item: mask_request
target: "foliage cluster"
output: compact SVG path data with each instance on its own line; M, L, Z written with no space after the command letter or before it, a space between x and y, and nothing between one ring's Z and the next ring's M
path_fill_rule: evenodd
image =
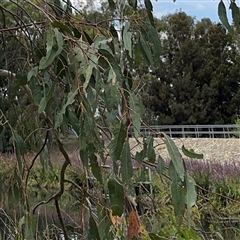
M81 238L92 240L145 238L146 239L162 239L172 237L180 239L198 239L191 216L196 207L197 194L195 181L187 171L181 155L171 138L162 132L159 136L165 141L170 158L168 168L156 151L153 137L147 137L138 140L139 152L130 147L129 133L132 129L137 140L141 124L145 124L142 119L144 111L138 92L140 85L136 82L138 73L144 68L156 73L160 64L161 50L161 42L152 13L153 9L150 0L140 3L136 0L109 0L103 4L108 10L104 19L99 20L93 16L89 19L85 13L73 7L69 0L65 1L31 1L21 0L17 2L5 1L1 6L2 29L1 50L5 53L1 62L4 69L0 71L3 77L1 92L2 106L8 106L0 110L1 134L8 130L15 159L10 165L13 169L10 175L1 174L0 185L10 206L15 206L21 210L14 215L17 226L10 223L5 226L13 226L10 232L25 239L32 239L51 230L47 227L42 231L37 228L39 219L36 213L42 208L53 207L53 220L59 224L64 239L71 239L72 230L77 226L67 224L66 216L71 219L75 214L64 212L64 207L75 206L81 217L78 227ZM62 137L69 137L69 130L73 131L77 146L79 164L75 171L71 171L74 158L67 150L67 145ZM167 188L155 185L149 189L144 183L146 178L146 167L154 169L156 178L161 178ZM141 214L136 203L136 187L145 191L141 205ZM58 167L52 164L50 156L53 151L49 143L56 143L58 155L54 156L54 162L59 163ZM34 192L40 199L36 204L31 198L32 190L39 187L45 189L45 193ZM183 148L186 156L198 158L202 157ZM168 195L165 200L160 193L155 203L154 193L158 191ZM135 176L133 162L138 164L139 171ZM154 204L146 212L146 201ZM166 201L166 208L161 209L161 201ZM159 220L151 219L148 224L144 221L151 216ZM14 53L14 42L18 47ZM49 192L53 185L53 193ZM109 168L107 174L104 168Z
M140 225L141 239L166 239L170 237L178 239L239 239L240 234L239 229L240 222L238 217L240 200L239 179L240 166L233 161L223 163L215 162L209 163L209 161L196 159L191 160L185 159L187 171L193 176L197 184L198 200L192 210L191 222L192 228L188 230L187 216L184 217L181 229L177 229L177 224L171 202L171 196L169 189L171 186L171 181L153 171L152 174L151 186L149 183L148 171L135 170L134 175L134 179L141 177L141 181L130 190L137 193L135 200ZM83 237L83 224L87 230L88 222L84 222L85 210L84 204L84 199L86 195L90 196L90 201L93 202L95 198L99 197L98 185L97 181L92 178L86 179L84 173L76 160L65 176L68 182L65 193L61 198L60 203L64 220L70 235L74 235L76 239ZM11 233L18 237L23 236L22 227L24 223L24 218L19 217L23 214L21 191L14 187L16 183L13 177L15 173L14 160L9 166L7 157L5 157L2 162L0 167L1 175L5 180L0 186L3 190L1 196L1 203L4 207L4 211L1 211L2 220L0 225L5 235ZM28 188L29 188L28 196L31 204L36 204L43 199L48 199L51 194L59 188L58 173L60 167L59 163L53 166L48 168L43 172L42 166L38 163L30 176ZM32 222L37 221L37 225L32 227L35 231L35 237L38 239L48 239L59 236L61 233L60 224L55 215L54 203L51 203L38 208L36 218L31 219ZM122 240L124 233L124 229L127 228L127 224L122 218L110 215L109 217L113 224L111 231ZM106 196L105 200L110 204L107 193L101 193ZM107 170L104 174L106 178L110 175ZM212 175L214 169L218 174ZM97 211L100 209L96 209L92 211Z
M145 119L148 123L165 125L176 124L227 124L234 123L239 113L240 98L239 83L240 68L239 63L239 45L238 32L234 29L230 32L225 29L220 23L213 23L210 19L206 18L198 21L182 12L166 16L162 19L157 21L159 31L162 38L162 47L160 68L156 72L143 74L141 77L143 87L141 92L147 112Z

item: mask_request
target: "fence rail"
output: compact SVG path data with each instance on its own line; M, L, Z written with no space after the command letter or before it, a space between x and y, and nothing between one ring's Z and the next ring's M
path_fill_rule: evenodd
M160 134L159 133L163 132L167 134L171 137L179 137L183 138L187 137L200 138L225 138L240 137L240 125L234 124L230 124L232 125L157 125L148 127L142 126L140 132L141 136L157 136Z

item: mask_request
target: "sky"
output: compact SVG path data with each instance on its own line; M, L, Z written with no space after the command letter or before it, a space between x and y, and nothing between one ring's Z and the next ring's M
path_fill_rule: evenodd
M220 21L218 15L218 8L219 0L176 0L176 2L173 2L173 0L152 0L152 2L154 10L153 9L154 14L157 18L161 18L161 17L170 13L174 13L178 11L183 11L187 13L187 14L191 16L196 17L197 20L201 20L201 19L206 17L212 19L210 20L214 22L218 22ZM231 22L231 15L229 9L229 3L226 1L224 1L227 11L227 13L229 17L229 22ZM236 0L236 3L239 7L240 0Z
M178 11L183 11L187 13L187 14L191 16L196 17L196 19L200 21L203 18L210 18L212 22L220 22L218 15L218 5L220 0L176 0L174 3L174 0L151 0L153 7L154 16L160 19L161 17L170 13L174 13ZM230 24L232 21L231 14L229 8L229 0L223 0L225 4L227 11L228 17ZM87 2L87 0L73 0L71 1L76 3L80 1L83 2ZM236 4L240 7L240 0L235 0ZM98 6L99 2L99 0L95 0L96 6ZM139 1L143 2L143 0Z

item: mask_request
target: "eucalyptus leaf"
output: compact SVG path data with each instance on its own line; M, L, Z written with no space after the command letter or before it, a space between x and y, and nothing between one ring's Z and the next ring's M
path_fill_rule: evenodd
M236 4L235 1L231 1L230 6L230 8L232 12L232 16L234 24L238 29L240 26L240 13L239 8Z
M127 50L130 57L132 58L132 33L130 31L130 23L128 22L126 22L123 30L123 40L125 49Z
M158 159L157 168L156 169L158 174L160 175L164 173L166 167L165 166L165 162L161 156L159 154Z
M54 127L56 129L62 124L64 113L65 115L66 109L69 105L70 105L75 101L74 99L78 92L78 89L74 90L76 91L70 92L69 92L67 97L67 101L63 106L59 113L57 114Z
M13 136L16 146L17 147L21 154L23 154L27 152L27 148L25 143L21 136L16 132L13 132Z
M197 200L196 183L194 179L187 173L186 174L185 179L186 195L186 199L185 199L187 207L188 223L188 224L190 228L191 218L191 208L195 205Z
M183 180L184 182L184 177L185 171L182 159L178 149L172 139L164 133L164 137L168 152L170 156L172 162L175 169L178 174L178 175L182 182Z
M93 215L90 215L89 222L89 228L87 240L101 240L100 235L99 237L98 227L93 217L91 216Z
M144 0L145 5L147 12L150 22L152 25L153 27L154 25L154 21L152 11L153 11L153 7L151 1L152 0Z
M110 202L111 203L112 215L114 216L116 215L120 217L123 213L124 207L124 193L122 184L121 184L114 178L110 178L108 182L108 186Z
M180 180L177 172L175 168L174 167L172 160L169 165L169 174L172 180L171 187L171 191L173 207L174 207L174 212L176 219L178 227L180 227L183 219L183 216L185 212L186 194L186 189L185 187Z
M134 134L137 139L138 136L140 131L141 125L141 119L143 111L143 104L142 106L141 101L135 94L131 94L129 97L129 101L130 107L132 111L131 112L131 116L133 124Z
M228 20L227 16L226 9L224 2L221 0L218 5L218 14L219 18L224 26L229 32L231 28L229 23Z
M128 139L124 144L120 159L121 163L121 167L122 181L126 183L129 182L129 181L133 175L133 168L131 158L130 147Z
M108 148L110 149L112 158L113 158L113 161L115 161L119 160L123 149L124 144L126 140L127 134L126 135L126 130L124 125L121 121L113 130L114 137L110 143L109 142Z
M182 153L183 151L184 155L190 158L201 159L203 159L203 154L198 154L190 150L187 150L183 144L182 149Z

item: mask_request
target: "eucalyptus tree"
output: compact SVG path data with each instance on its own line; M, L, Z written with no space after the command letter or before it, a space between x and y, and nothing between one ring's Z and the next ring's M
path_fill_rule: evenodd
M145 59L146 69L154 73L160 64L160 39L154 23L152 4L150 0L145 0L143 5L138 5L137 0L125 1L115 1L109 0L107 5L113 13L113 18L92 22L85 18L83 13L72 5L70 1L10 1L15 7L11 12L2 6L2 13L14 16L16 27L6 26L0 33L8 33L15 29L13 36L24 49L22 56L26 59L21 67L14 69L8 69L8 65L4 65L5 71L0 72L5 73L9 70L7 90L7 100L15 100L19 108L14 112L17 117L17 121L14 125L9 122L8 115L1 110L1 126L9 126L11 133L11 137L17 161L17 168L15 177L9 187L10 193L14 192L25 210L24 215L19 221L19 226L24 226L24 238L33 239L37 231L34 216L39 207L44 204L54 203L65 239L69 239L68 232L61 214L59 202L66 191L66 184L71 184L84 196L80 206L85 209L82 230L82 238L87 239L113 239L117 236L132 238L144 234L152 239L160 238L158 231L141 233L141 225L136 208L134 198L134 187L136 183L141 182L146 172L146 166L156 168L158 173L165 176L171 180L172 202L176 219L176 227L180 230L186 210L190 227L190 212L196 201L195 182L186 171L181 155L171 139L165 134L161 135L166 143L171 159L168 172L166 171L164 161L156 152L153 138L149 137L137 140L141 150L137 152L131 150L129 134L138 139L142 120L143 109L140 99L135 90L134 75L138 71L136 62L141 63ZM64 159L59 174L59 190L46 201L41 201L35 207L29 202L28 195L29 177L38 157L44 162L47 158L45 151L50 134L53 136ZM86 176L93 176L98 183L94 186L94 194L80 187L65 177L72 161L61 138L62 134L67 134L69 126L76 133L82 167ZM42 23L37 24L33 16L27 12L28 6L35 10L31 12L40 12L44 19ZM29 150L34 151L36 155L28 163L25 156ZM135 178L133 164L135 160L138 164L140 175ZM110 167L110 173L105 175L101 166L108 163ZM24 21L19 23L17 11L23 9ZM100 135L105 133L107 128L108 145ZM196 157L200 156L189 152L183 147L185 154ZM99 102L102 103L103 108L98 114ZM13 56L12 61L18 61ZM115 223L120 220L120 225ZM3 180L0 185L4 184Z

